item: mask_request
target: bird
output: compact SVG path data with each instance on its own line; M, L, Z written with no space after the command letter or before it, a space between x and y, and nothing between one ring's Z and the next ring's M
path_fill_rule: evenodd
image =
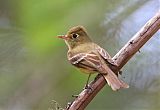
M118 76L110 69L109 65L117 66L117 64L113 61L111 57L106 50L101 47L97 44L92 41L88 34L86 29L82 26L80 25L70 28L66 35L58 35L59 38L63 39L68 47L67 57L70 63L74 66L81 70L83 72L87 74L89 74L86 86L87 89L88 85L88 82L91 75L91 74L96 73L98 73L102 75L108 84L112 89L114 91L116 91L120 89L121 88L129 88L129 85L122 80L118 78Z

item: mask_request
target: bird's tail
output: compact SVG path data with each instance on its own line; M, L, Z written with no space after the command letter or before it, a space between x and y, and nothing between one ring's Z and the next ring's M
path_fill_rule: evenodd
M110 85L113 91L117 91L118 89L120 89L120 88L129 88L129 85L127 84L116 76L114 72L109 68L107 70L109 71L107 72L109 74L103 75L104 77L110 87ZM109 70L108 70L109 69Z
M129 88L129 85L127 84L123 81L117 78L119 77L115 76L112 76L112 74L106 74L108 75L104 75L104 77L106 80L109 86L111 86L112 90L115 91L119 90L121 88Z

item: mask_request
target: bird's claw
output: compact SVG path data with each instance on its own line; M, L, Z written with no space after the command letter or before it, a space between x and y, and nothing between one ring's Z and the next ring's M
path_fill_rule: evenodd
M82 89L86 90L84 89L89 90L93 91L91 90L93 90L92 87L88 86L90 85L84 85L86 86Z

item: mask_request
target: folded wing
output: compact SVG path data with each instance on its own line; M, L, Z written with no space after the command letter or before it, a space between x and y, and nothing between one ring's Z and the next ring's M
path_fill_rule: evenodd
M117 66L117 65L112 59L108 52L99 46L100 45L95 44L95 48L97 51L106 62L111 64L112 65Z
M108 64L104 64L103 60L96 52L92 51L88 53L81 53L77 54L70 58L69 59L69 60L71 63L72 64L75 66L79 67L80 68L86 69L90 71L94 71L98 72L102 74L106 80L109 86L111 86L112 90L116 91L117 90L121 88L128 88L128 85L123 82L122 80L118 79L118 78L114 73L107 65Z

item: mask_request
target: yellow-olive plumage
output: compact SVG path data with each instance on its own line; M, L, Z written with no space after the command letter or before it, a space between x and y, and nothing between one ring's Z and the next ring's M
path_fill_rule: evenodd
M108 65L116 65L109 54L102 48L98 45L93 42L92 41L89 37L86 30L83 26L77 26L72 28L66 33L68 34L60 36L59 37L63 39L64 39L69 49L68 52L68 59L72 65L76 66L79 69L84 72L88 74L97 73L95 72L102 74L106 80L109 86L111 86L112 90L116 91L117 90L121 88L128 88L129 86L117 77L114 72L110 69Z

